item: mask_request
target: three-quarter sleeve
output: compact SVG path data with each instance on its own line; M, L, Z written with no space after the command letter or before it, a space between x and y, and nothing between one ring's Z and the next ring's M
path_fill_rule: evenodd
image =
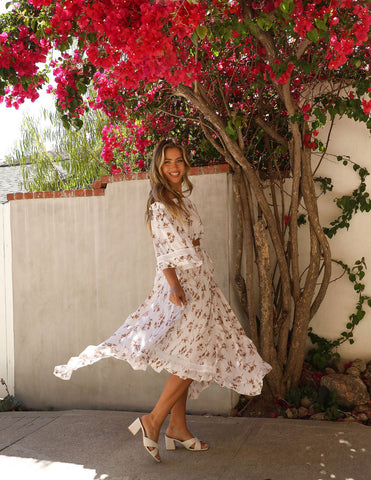
M187 235L186 228L182 226L178 220L169 213L163 204L156 202L151 206L152 214L151 225L154 248L156 256L158 269L162 270L168 268L174 268L178 267L184 269L188 269L200 266L203 262L201 257L193 245L191 238Z

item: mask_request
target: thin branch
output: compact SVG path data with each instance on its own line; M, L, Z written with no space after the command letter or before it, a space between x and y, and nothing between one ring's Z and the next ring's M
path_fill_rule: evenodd
M283 137L266 122L262 119L262 118L259 117L255 118L255 122L273 139L278 143L286 147L288 147L288 143L286 139Z
M310 42L306 37L301 43L298 48L296 54L296 59L297 57L298 61L305 52L307 48L310 44Z

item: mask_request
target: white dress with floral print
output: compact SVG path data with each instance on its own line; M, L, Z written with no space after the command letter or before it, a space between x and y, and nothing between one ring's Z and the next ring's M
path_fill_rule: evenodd
M158 373L164 369L185 379L190 378L194 380L189 389L189 398L196 398L212 381L246 395L258 395L261 391L263 378L271 369L270 365L263 361L251 340L247 337L225 298L213 278L213 265L207 253L199 246L193 246L193 240L202 238L203 230L201 220L193 203L188 199L184 199L189 214L183 224L170 214L162 203L156 202L152 205L152 234L157 263L154 286L149 296L113 335L98 346L89 346L77 357L71 358L67 365L55 367L54 374L63 379L68 380L74 370L93 363L105 357L114 357L128 362L135 369L145 370L149 364ZM174 267L186 296L187 304L179 307L169 301L169 287L162 269Z

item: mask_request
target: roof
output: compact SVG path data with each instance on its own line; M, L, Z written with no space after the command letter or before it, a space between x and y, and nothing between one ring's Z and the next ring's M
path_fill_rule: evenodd
M4 203L7 202L7 194L9 193L24 192L25 190L21 188L22 175L21 172L21 166L9 166L8 164L2 163L0 166L0 203Z

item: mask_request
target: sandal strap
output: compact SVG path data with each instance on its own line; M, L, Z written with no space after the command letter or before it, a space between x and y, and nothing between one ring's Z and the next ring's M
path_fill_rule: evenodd
M158 443L147 437L143 437L143 444L145 448L150 455L156 459L156 457L159 453L159 450Z
M201 444L200 440L196 437L191 438L181 443L183 444L185 448L187 448L191 450L201 450Z
M144 436L143 439L143 444L145 447L158 448L158 443L153 440L149 438Z

